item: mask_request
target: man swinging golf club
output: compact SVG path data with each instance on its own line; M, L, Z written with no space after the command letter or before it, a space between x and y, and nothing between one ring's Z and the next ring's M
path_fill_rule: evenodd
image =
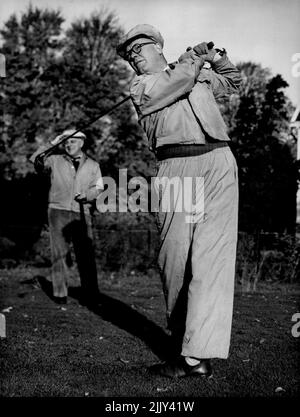
M81 303L88 305L96 305L99 300L99 293L97 279L97 272L93 247L92 222L90 209L92 204L103 188L103 183L99 164L86 155L82 150L86 137L84 133L74 129L63 132L48 144L42 146L34 153L30 159L38 173L46 173L50 175L51 185L49 195L48 215L52 261L52 274L53 300L59 304L67 304L68 288L68 280L70 260L70 244L73 243L73 245L81 281ZM57 152L61 143L62 152Z
M237 166L228 144L229 139L216 99L236 92L241 82L240 72L228 59L225 51L219 52L204 42L185 52L174 65L168 65L163 53L164 40L159 31L151 25L142 24L134 27L122 39L117 49L120 56L127 60L137 75L131 84L130 93L139 117L139 121L148 136L150 147L155 153L158 161L157 179L179 177L183 183L185 178L204 178L204 213L191 212L188 223L185 211L168 210L158 212L158 226L161 238L158 262L161 272L167 308L168 325L173 337L173 348L179 347L178 351L170 352L170 361L153 366L152 371L161 375L170 377L199 376L208 376L212 374L210 358L228 358L232 318L237 232L238 194ZM157 191L161 209L168 185L165 180L161 192ZM198 201L200 190L193 189L193 201Z

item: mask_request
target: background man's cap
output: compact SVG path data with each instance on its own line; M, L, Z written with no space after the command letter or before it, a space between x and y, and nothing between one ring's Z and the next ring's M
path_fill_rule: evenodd
M162 47L164 46L164 40L162 36L158 30L151 25L147 24L139 24L134 27L125 35L121 39L119 44L117 48L117 52L123 59L125 56L126 46L135 39L143 37L148 38L156 42Z
M86 139L86 135L82 132L81 131L77 132L76 131L75 129L69 129L64 131L63 131L62 135L65 137L69 136L73 138L76 138L84 140Z

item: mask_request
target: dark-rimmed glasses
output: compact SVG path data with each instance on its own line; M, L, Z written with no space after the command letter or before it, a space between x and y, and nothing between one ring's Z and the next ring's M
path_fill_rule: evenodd
M133 52L137 54L139 54L140 53L143 46L150 44L154 44L155 42L151 41L153 42L147 42L139 44L135 44L130 50L125 53L125 59L128 61Z

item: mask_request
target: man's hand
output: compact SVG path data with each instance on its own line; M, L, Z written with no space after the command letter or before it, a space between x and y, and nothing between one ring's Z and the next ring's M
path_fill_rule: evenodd
M66 139L66 135L65 134L61 134L57 136L50 142L50 143L55 146L59 144L61 142L62 142L65 137Z
M196 54L192 48L188 48L186 52L185 52L178 58L178 62L180 63L185 60L188 59L196 60L199 61L199 59L202 59L203 61L202 65L204 65L204 59L197 54Z
M74 199L80 204L86 204L88 203L87 198L85 193L80 193L76 194Z
M215 48L209 49L208 48L208 44L207 42L203 42L193 47L193 49L195 53L199 56L200 56L206 61L210 63L212 63L217 52Z

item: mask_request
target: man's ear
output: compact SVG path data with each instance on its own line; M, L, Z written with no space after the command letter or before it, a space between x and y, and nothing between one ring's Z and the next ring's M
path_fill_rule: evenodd
M163 53L162 47L157 43L154 45L160 55L164 54Z

